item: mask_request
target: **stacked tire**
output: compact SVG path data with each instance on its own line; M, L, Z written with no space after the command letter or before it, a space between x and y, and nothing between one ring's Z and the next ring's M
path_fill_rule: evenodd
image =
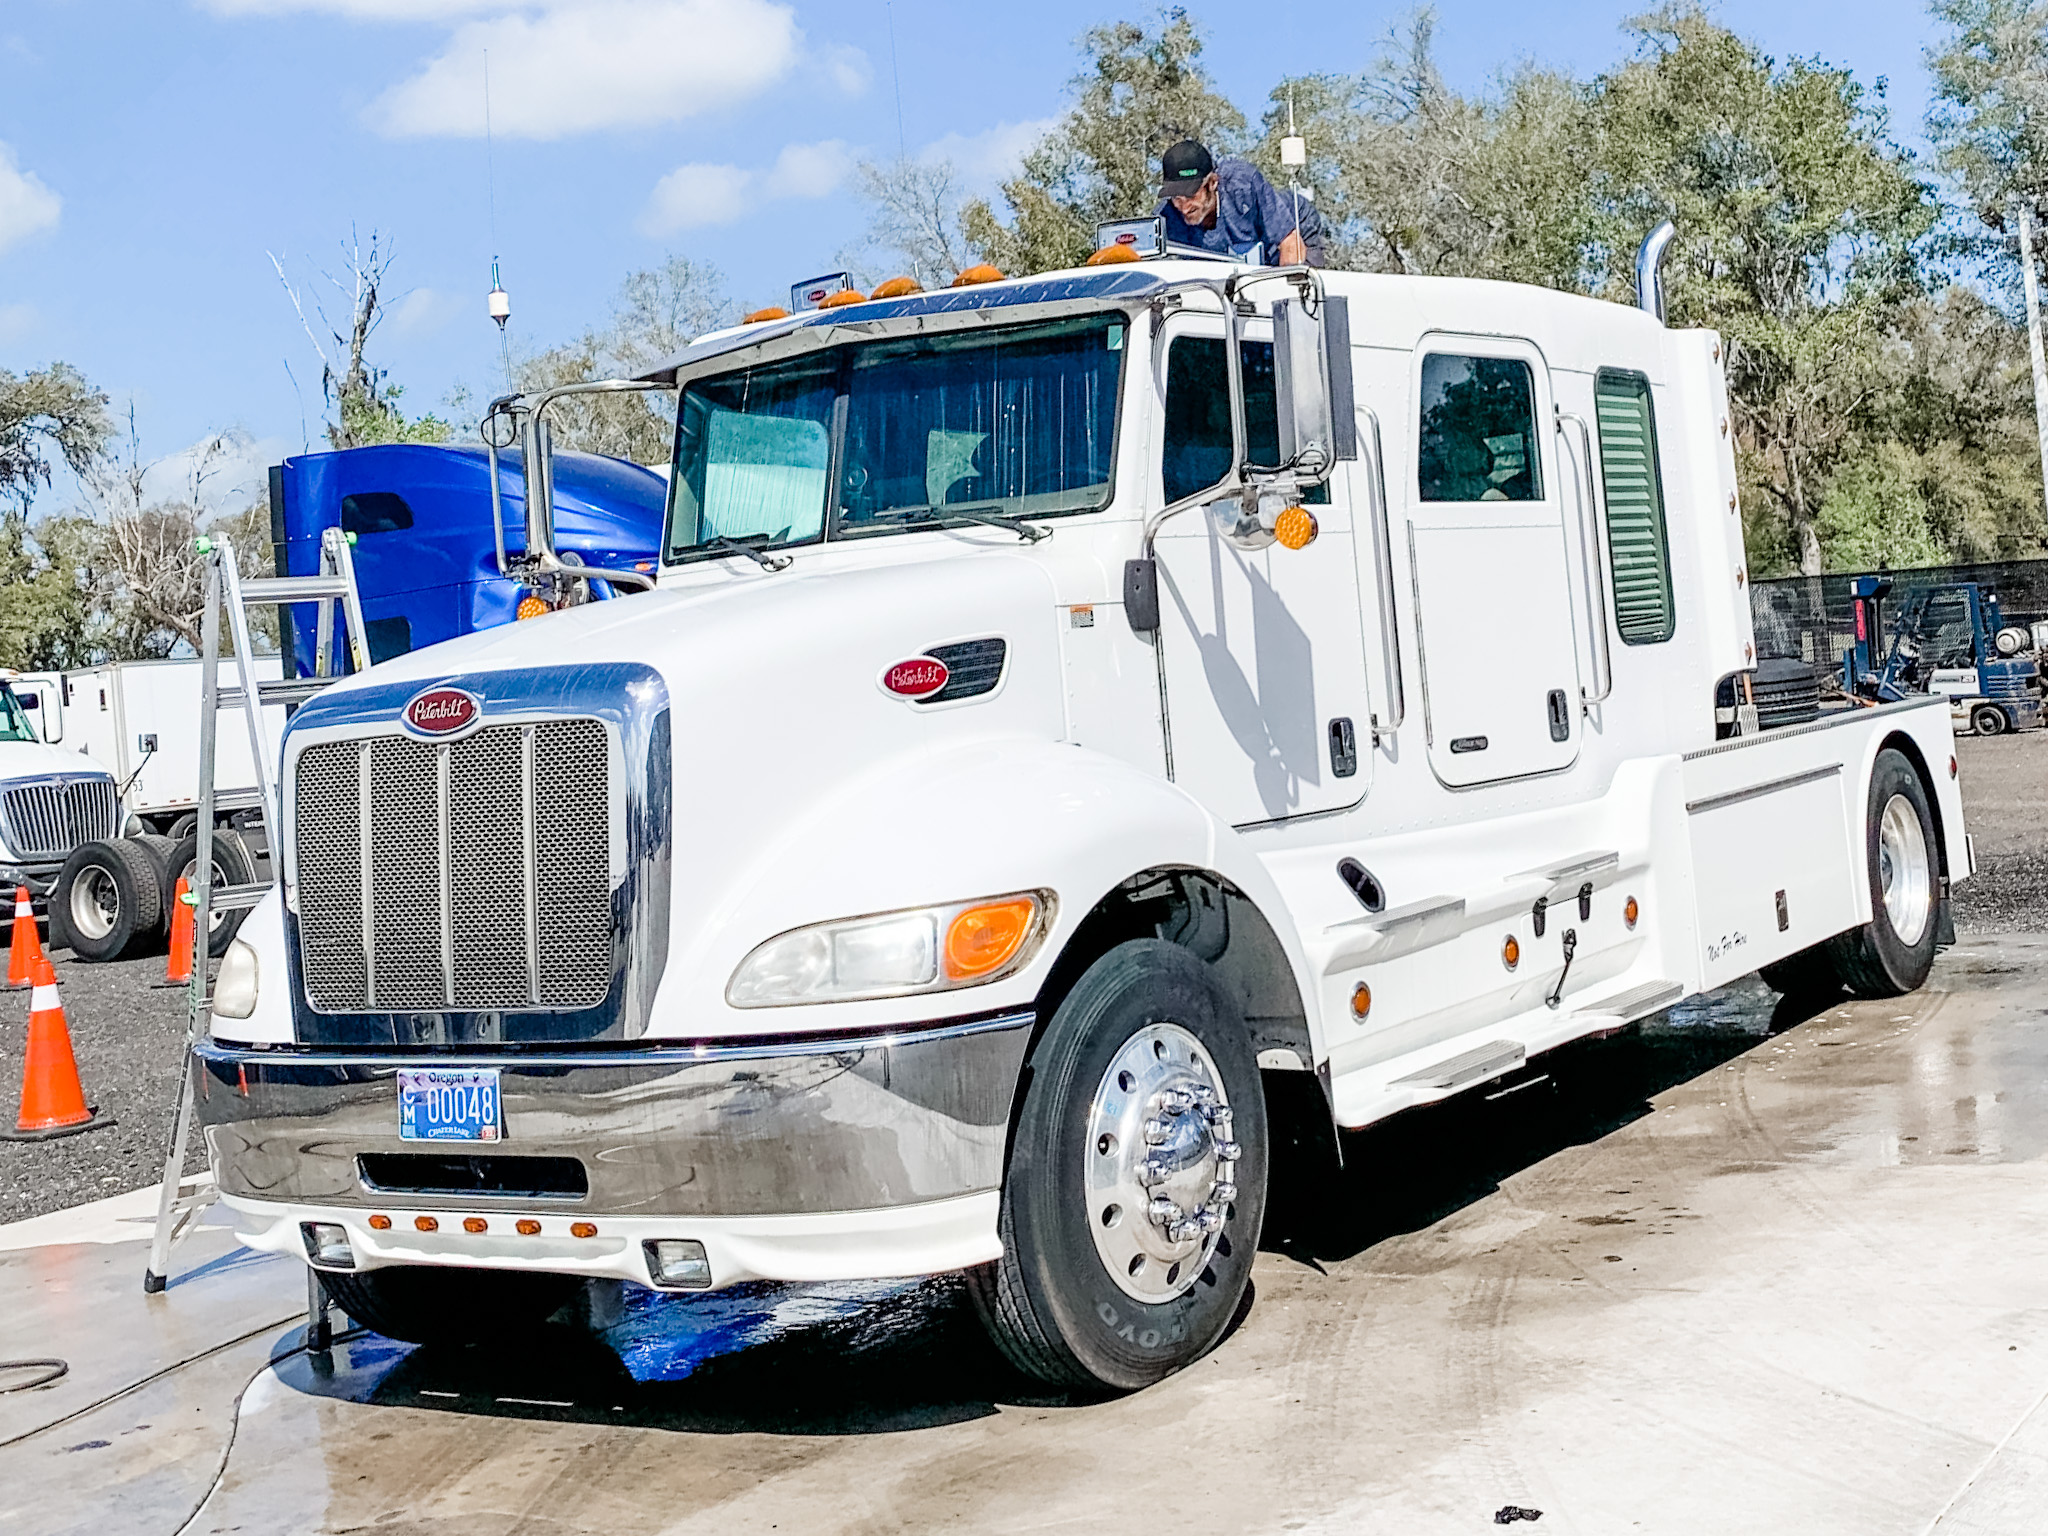
M73 852L62 867L50 899L53 939L66 945L81 959L98 962L127 958L160 949L168 935L179 878L196 886L197 836L191 833L179 839L148 834L86 843ZM254 884L255 859L237 832L217 829L212 840L213 886ZM212 914L207 952L216 957L224 953L239 927L243 912Z

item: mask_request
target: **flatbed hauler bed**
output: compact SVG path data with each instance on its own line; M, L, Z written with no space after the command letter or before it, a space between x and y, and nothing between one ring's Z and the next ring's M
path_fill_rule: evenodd
M707 336L660 372L681 394L659 589L422 650L338 684L299 711L283 741L283 888L252 914L223 969L194 1069L213 1168L245 1242L306 1257L349 1313L400 1338L471 1337L545 1317L581 1278L693 1291L754 1279L849 1279L964 1269L995 1340L1021 1367L1054 1382L1140 1387L1213 1346L1242 1297L1265 1206L1269 1075L1311 1073L1344 1127L1497 1080L1567 1040L1612 1029L1751 971L1893 994L1923 983L1968 861L1948 714L1939 699L1719 737L1715 690L1755 666L1718 339L1620 306L1498 283L1283 272L1169 259L848 304ZM530 579L573 588L574 563L549 565L542 396L497 406L528 434Z

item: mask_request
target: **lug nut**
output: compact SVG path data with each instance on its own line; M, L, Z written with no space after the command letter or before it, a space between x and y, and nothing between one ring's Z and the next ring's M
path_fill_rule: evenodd
M1148 1206L1148 1214L1152 1220L1161 1225L1170 1228L1181 1220L1182 1214L1178 1206L1168 1198L1160 1197L1152 1200Z
M1185 1114L1193 1107L1194 1100L1191 1094L1181 1089L1168 1089L1161 1094L1160 1101L1163 1112L1168 1115L1177 1116Z
M1139 1177L1141 1184L1148 1188L1164 1183L1171 1175L1174 1170L1163 1160L1148 1160L1141 1168Z
M1203 1234L1211 1234L1219 1230L1223 1223L1224 1218L1221 1211L1211 1206L1203 1206L1196 1216Z
M1226 1106L1218 1106L1208 1110L1208 1119L1217 1139L1227 1140L1231 1137L1234 1121L1233 1112Z
M1171 1128L1165 1120L1154 1118L1145 1120L1143 1127L1143 1138L1147 1144L1156 1146L1166 1141L1171 1133Z
M1213 1106L1217 1103L1217 1096L1213 1088L1205 1084L1198 1084L1191 1090L1194 1101L1205 1108Z
M1241 1157L1241 1145L1231 1140L1218 1140L1215 1146L1215 1153L1219 1162L1225 1163L1234 1162Z
M1210 1199L1218 1206L1228 1205L1237 1198L1238 1190L1234 1182L1220 1181L1213 1186Z

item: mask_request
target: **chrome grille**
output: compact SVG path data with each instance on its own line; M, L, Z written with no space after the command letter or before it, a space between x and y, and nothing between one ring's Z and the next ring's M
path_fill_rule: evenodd
M586 1009L604 1001L614 972L611 774L606 728L593 718L488 727L461 741L439 743L391 736L310 744L297 758L294 779L296 893L307 1001L319 1012L533 1011Z
M113 781L105 777L10 784L0 791L0 816L7 846L21 859L62 860L83 843L115 837L118 831L119 809Z

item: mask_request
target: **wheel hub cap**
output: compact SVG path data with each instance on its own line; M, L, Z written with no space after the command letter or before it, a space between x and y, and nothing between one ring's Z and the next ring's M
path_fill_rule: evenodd
M1919 942L1930 916L1931 872L1929 853L1920 818L1911 801L1897 793L1889 799L1880 817L1878 844L1879 877L1884 907L1893 931L1904 944L1911 946Z
M1206 1269L1236 1197L1235 1170L1241 1151L1233 1139L1233 1116L1212 1058L1193 1034L1175 1024L1160 1022L1135 1033L1111 1061L1094 1095L1089 1113L1085 1190L1090 1229L1099 1255L1112 1279L1130 1296L1149 1303L1168 1300L1187 1291Z

